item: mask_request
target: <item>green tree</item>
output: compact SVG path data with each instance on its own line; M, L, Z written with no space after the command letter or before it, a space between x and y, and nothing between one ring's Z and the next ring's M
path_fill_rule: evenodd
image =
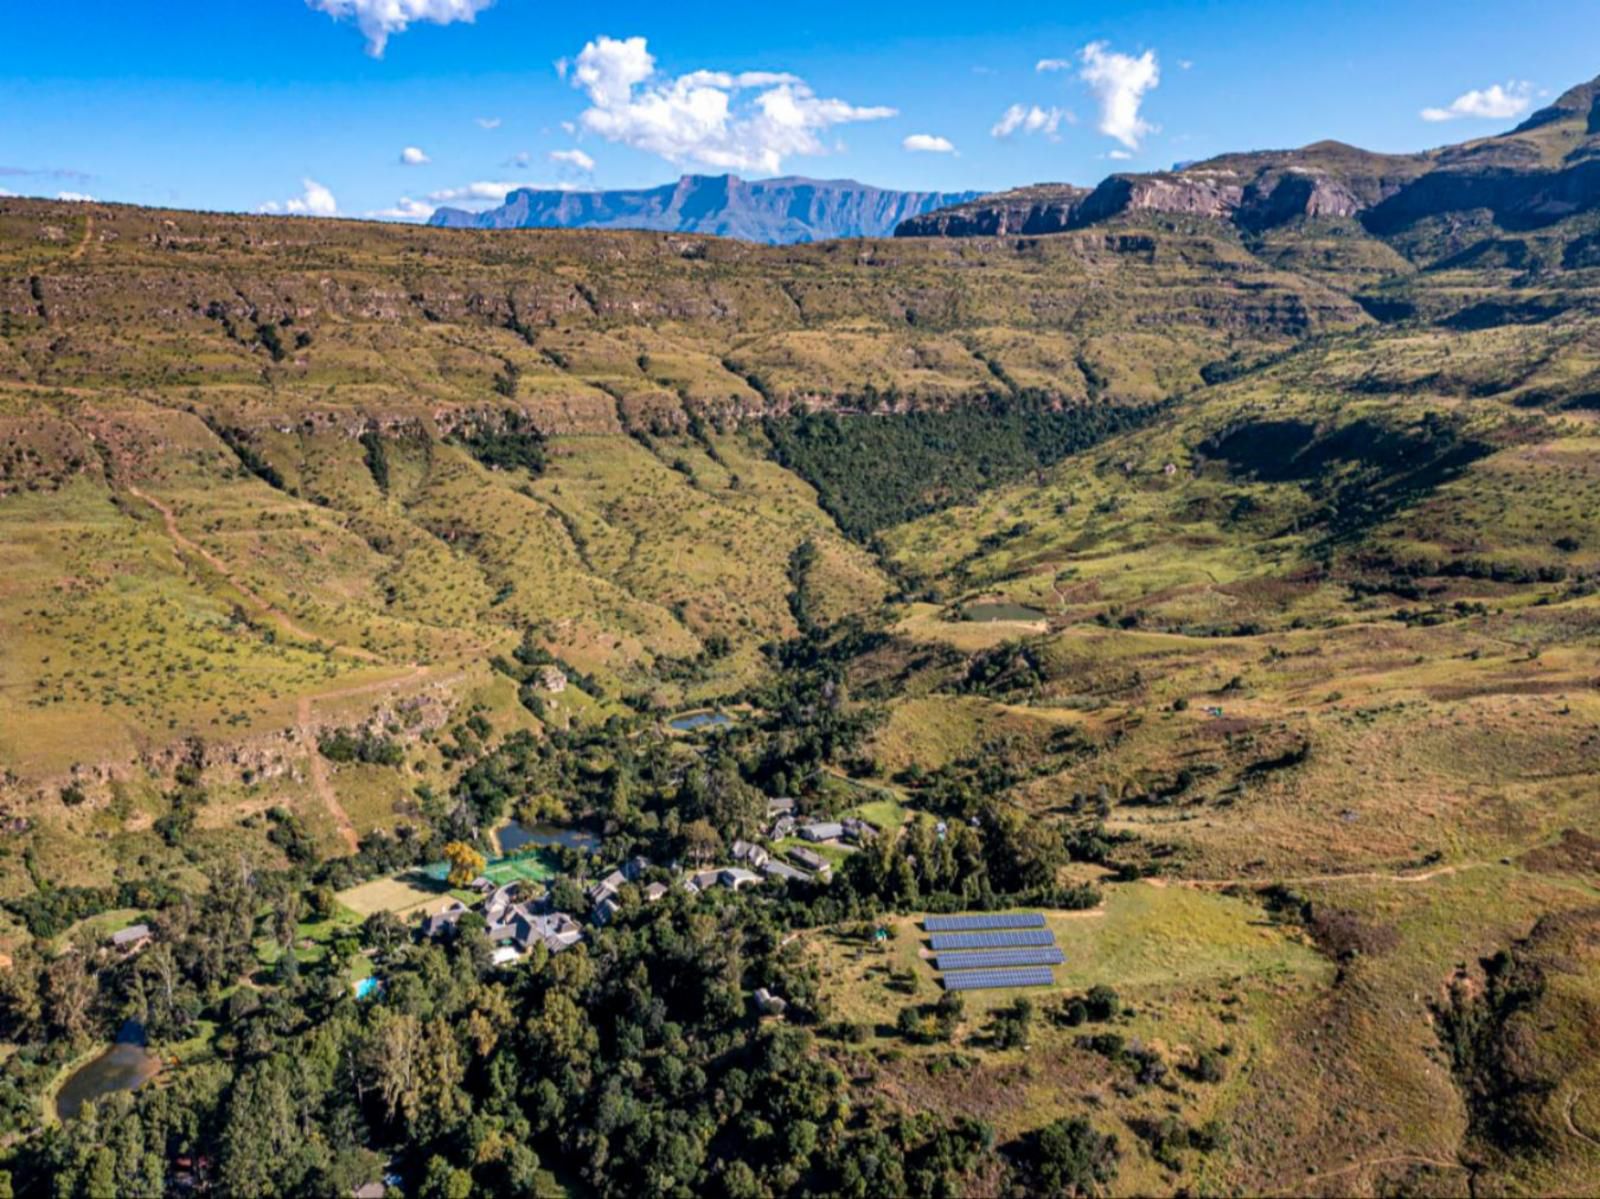
M436 1155L429 1159L418 1193L421 1199L470 1199L473 1188L471 1172L453 1167L447 1159Z
M1041 1192L1054 1196L1087 1196L1099 1194L1115 1177L1119 1150L1115 1136L1099 1134L1084 1118L1075 1117L1057 1121L1039 1130L1031 1140L1032 1167Z

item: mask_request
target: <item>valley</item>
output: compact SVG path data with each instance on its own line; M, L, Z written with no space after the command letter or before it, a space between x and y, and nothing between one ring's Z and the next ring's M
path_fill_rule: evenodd
M890 238L769 247L685 233L426 228L0 198L0 936L6 1044L0 1115L18 1182L94 1168L71 1146L113 1133L55 1121L44 1100L87 1047L136 1016L166 1064L119 1112L163 1136L225 1193L268 1193L280 1167L307 1193L381 1178L529 1194L1581 1194L1600 1177L1600 368L1596 99L1589 83L1516 132L1398 165L1329 144L1083 189L966 201ZM584 945L492 964L484 928L418 940L416 919L483 896L425 871L464 845L484 864L506 819L592 835L518 859L548 907L585 923ZM942 993L918 938L927 911L1039 909L1067 957L1049 990ZM739 843L829 870L686 892L683 877L732 862ZM786 798L809 820L866 820L875 832L807 840L771 819ZM104 938L148 919L157 942L124 959ZM1192 189L1227 167L1250 177L1208 209ZM604 916L587 889L642 856ZM756 986L785 998L787 1013L750 1005ZM1482 203L1481 165L1505 186Z

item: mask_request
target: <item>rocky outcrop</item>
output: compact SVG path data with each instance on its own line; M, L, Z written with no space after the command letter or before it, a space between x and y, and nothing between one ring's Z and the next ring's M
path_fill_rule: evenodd
M792 243L841 238L888 236L903 221L918 214L974 199L979 193L908 192L876 188L849 180L816 180L794 177L747 181L733 175L711 176L684 175L674 184L639 190L585 191L519 189L510 193L502 205L481 214L448 208L437 210L429 222L436 226L467 228L544 228L637 229L684 233L704 233L766 243Z
M1089 194L1089 190L1066 184L1042 184L989 196L904 220L893 230L896 237L962 237L1051 234L1071 229L1075 208Z
M1125 174L1113 175L1102 182L1076 209L1076 224L1087 225L1125 214L1166 213L1230 219L1238 209L1244 194L1243 181L1233 172L1192 168L1183 172L1137 175Z
M1600 208L1600 159L1590 159L1559 171L1519 171L1502 168L1482 170L1460 169L1434 171L1363 215L1363 221L1369 230L1384 236L1428 218L1485 209L1505 229L1527 229L1547 225L1578 213Z
M1505 230L1541 227L1600 206L1600 79L1575 87L1508 133L1418 154L1378 154L1330 140L1297 149L1226 155L1163 172L1113 174L1088 193L1068 185L1043 185L1002 193L912 218L895 230L899 237L965 237L1020 233L1057 233L1118 219L1155 215L1194 217L1229 222L1248 232L1260 233L1302 220L1358 220L1372 233L1385 238L1428 219L1485 211ZM1433 239L1419 238L1409 251L1427 260L1437 248Z

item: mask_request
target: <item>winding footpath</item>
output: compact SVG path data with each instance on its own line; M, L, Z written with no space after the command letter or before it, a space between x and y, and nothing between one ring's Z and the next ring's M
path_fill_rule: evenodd
M350 853L358 851L359 836L330 779L327 764L319 750L313 709L316 703L399 689L428 677L429 667L413 663L404 675L298 697L296 713L296 733L308 756L310 786L329 814ZM199 558L242 596L253 613L271 619L284 633L312 644L330 644L330 640L321 637L298 623L292 616L262 596L236 575L226 562L182 533L171 506L129 483L126 490L160 514L166 532L176 550ZM383 658L360 647L332 643L332 653L370 663L382 664Z
M1577 1125L1573 1114L1575 1106L1581 1098L1582 1090L1574 1090L1569 1096L1563 1111L1564 1122L1567 1130L1572 1136L1595 1148L1600 1148L1600 1140L1584 1131Z
M85 227L78 243L67 257L69 261L75 261L82 257L90 243L94 225L94 215L92 211L86 213Z
M1311 1185L1367 1169L1388 1165L1421 1165L1435 1168L1469 1172L1469 1168L1460 1162L1414 1154L1403 1153L1358 1161L1336 1169L1304 1177L1304 1185Z
M263 597L237 576L226 562L185 535L178 526L176 516L170 506L131 483L126 487L130 494L144 502L160 514L167 534L177 548L201 559L246 599L253 613L268 617L286 633L301 640L317 644L327 643L325 639L296 622L292 616ZM332 652L368 662L378 663L384 661L377 655L364 649L334 643Z
M313 706L315 702L348 698L370 693L394 690L427 677L428 667L414 664L405 676L347 687L314 695L302 695L297 702L297 734L308 756L310 782L314 792L332 817L340 836L352 855L359 847L358 833L339 799L330 779L326 762L319 749L316 727L313 723Z

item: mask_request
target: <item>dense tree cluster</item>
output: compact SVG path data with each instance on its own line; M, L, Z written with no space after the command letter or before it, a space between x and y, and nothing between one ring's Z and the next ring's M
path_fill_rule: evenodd
M1052 464L1111 435L1135 427L1153 417L1153 408L1107 404L1065 404L1048 395L992 396L987 403L958 404L945 410L921 409L886 420L821 411L768 420L767 429L777 461L817 486L822 504L850 537L868 541L879 530L970 499L982 490Z
M394 767L404 763L404 750L401 744L391 737L365 729L337 729L325 733L319 738L318 748L322 756L332 761L344 763L357 762Z
M521 470L535 476L542 474L547 464L546 438L524 414L514 409L507 409L501 415L498 424L485 423L471 427L456 435L455 440L483 465L496 469ZM515 364L508 362L505 370L503 391L515 394L518 372Z
M243 859L212 871L203 888L44 893L12 906L42 936L115 903L145 911L154 938L130 957L85 940L68 954L30 946L0 978L0 1036L20 1047L0 1069L0 1132L30 1129L40 1087L71 1056L134 1019L160 1047L200 1044L175 1085L119 1094L19 1143L10 1163L21 1194L151 1194L195 1184L228 1195L339 1194L385 1176L418 1197L533 1194L549 1169L596 1192L745 1198L797 1194L956 1196L978 1168L1003 1177L1012 1158L1040 1184L1069 1192L1101 1185L1115 1162L1115 1145L1071 1125L998 1158L986 1125L855 1106L845 1068L856 1026L835 1020L794 930L849 923L871 932L884 913L1023 905L1093 906L1097 892L1058 881L1072 848L1059 823L1027 819L1003 799L1028 754L998 753L914 783L929 812L867 841L827 883L769 881L746 891L674 892L652 905L626 884L614 915L579 945L552 956L542 945L510 969L496 965L483 919L469 913L447 943L422 942L384 911L311 947L302 930L336 915L335 889L442 856L459 886L484 869L485 832L506 817L581 822L601 834L597 849L544 849L563 870L550 892L557 909L585 914L584 880L638 853L660 865L727 863L731 841L761 836L771 796L800 796L817 811L839 805L837 773L858 754L879 714L849 697L848 664L873 637L859 623L824 624L810 586L816 549L802 542L789 570L799 637L766 648L770 669L735 725L687 745L646 714L499 738L479 715L462 720L443 749L462 769L448 796L417 788L417 825L367 835L355 854L323 862L300 818L280 807L257 817L287 865L272 869ZM952 994L900 1013L900 1032L917 1042L951 1040L965 1013L961 998ZM319 748L338 761L385 761L382 736L335 729ZM996 1013L983 1034L997 1048L1025 1045L1036 1015L1026 1002ZM503 669L527 686L551 661L531 635ZM206 800L196 767L181 771L172 805L191 812ZM350 965L365 954L381 984L362 999L352 993ZM776 1018L753 1000L759 987L785 1001Z
M13 1163L22 1194L49 1182L55 1195L160 1194L179 1169L229 1195L340 1194L389 1172L416 1194L533 1193L542 1165L554 1165L602 1193L759 1195L788 1193L955 1194L955 1181L993 1139L983 1126L924 1118L888 1123L851 1107L845 1078L804 1027L823 1018L814 978L762 905L675 900L629 911L588 945L549 959L542 951L510 973L492 967L482 930L469 928L448 947L413 943L372 920L362 934L381 959L382 1001L357 1001L334 969L290 970L248 981L252 940L293 930L297 899L267 878L217 878L207 899L163 916L160 940L138 959L95 973L86 957L19 962L3 996L7 1035L28 1044L48 1035L78 1044L100 1024L132 1014L162 1039L181 1040L201 1019L214 1023L215 1060L184 1069L184 1087L155 1087L117 1096L28 1141ZM790 997L788 1021L763 1020L749 999L758 984Z

